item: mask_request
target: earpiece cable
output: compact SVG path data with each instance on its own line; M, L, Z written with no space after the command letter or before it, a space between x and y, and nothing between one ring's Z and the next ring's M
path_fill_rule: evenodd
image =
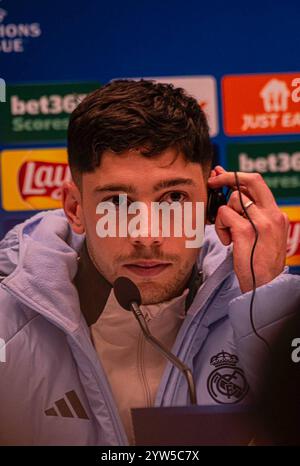
M252 293L250 305L250 320L252 328L254 333L260 340L264 342L270 352L272 351L267 341L257 332L254 321L254 316L253 314L254 310L253 308L254 304L254 300L256 292L256 280L254 268L254 254L256 246L258 241L259 233L257 228L245 207L242 197L241 192L239 180L237 172L234 172L236 185L238 191L240 203L244 214L250 223L255 233L255 237L250 257L250 267L251 271L253 288Z

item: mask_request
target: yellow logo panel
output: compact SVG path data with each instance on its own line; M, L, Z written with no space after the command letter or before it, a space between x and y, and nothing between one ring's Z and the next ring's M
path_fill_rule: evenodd
M67 161L67 152L66 148L48 148L46 149L34 149L4 150L1 155L1 178L2 200L3 208L8 211L17 211L34 210L53 209L61 207L61 191L62 183L71 179L70 171Z
M288 237L287 257L286 264L292 266L300 266L300 205L298 206L288 206L281 207L281 210L287 214L289 218L290 223Z

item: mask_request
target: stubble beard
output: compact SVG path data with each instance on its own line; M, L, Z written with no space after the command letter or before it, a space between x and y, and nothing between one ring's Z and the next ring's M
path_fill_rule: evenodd
M142 304L148 305L162 303L170 300L176 297L181 295L185 288L187 284L188 278L190 275L192 267L188 268L188 264L186 263L172 276L164 283L159 283L160 280L158 275L157 281L150 280L146 281L145 280L140 282L138 281L135 282L139 289L141 294L142 300ZM186 271L189 270L189 273Z
M129 277L136 285L139 289L142 300L142 304L147 305L156 304L168 301L182 294L187 284L188 279L191 273L193 265L186 261L180 264L180 259L176 256L172 256L174 265L171 268L175 270L164 283L161 283L161 279L159 274L156 280L152 278L146 279L142 279ZM114 281L119 277L114 271L113 267L105 267L106 271L97 259L96 255L87 234L86 236L86 241L88 253L92 262L100 274L113 286ZM124 273L123 276L127 276Z

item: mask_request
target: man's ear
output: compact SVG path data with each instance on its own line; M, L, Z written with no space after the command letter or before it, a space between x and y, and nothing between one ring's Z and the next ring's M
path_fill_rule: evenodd
M73 231L78 234L83 234L85 231L84 220L81 202L81 194L79 189L73 181L67 181L63 183L62 190L62 196L63 206L66 216Z

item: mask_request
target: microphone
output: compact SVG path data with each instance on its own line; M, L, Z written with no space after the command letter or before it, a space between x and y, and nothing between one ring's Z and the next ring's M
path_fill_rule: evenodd
M154 347L176 367L183 373L187 381L190 399L192 405L197 405L197 398L194 380L190 368L186 365L163 345L160 341L155 338L151 333L145 318L140 309L141 301L141 296L138 288L131 280L126 277L118 277L113 285L115 296L121 307L128 311L132 311L139 324L142 331L147 341Z

